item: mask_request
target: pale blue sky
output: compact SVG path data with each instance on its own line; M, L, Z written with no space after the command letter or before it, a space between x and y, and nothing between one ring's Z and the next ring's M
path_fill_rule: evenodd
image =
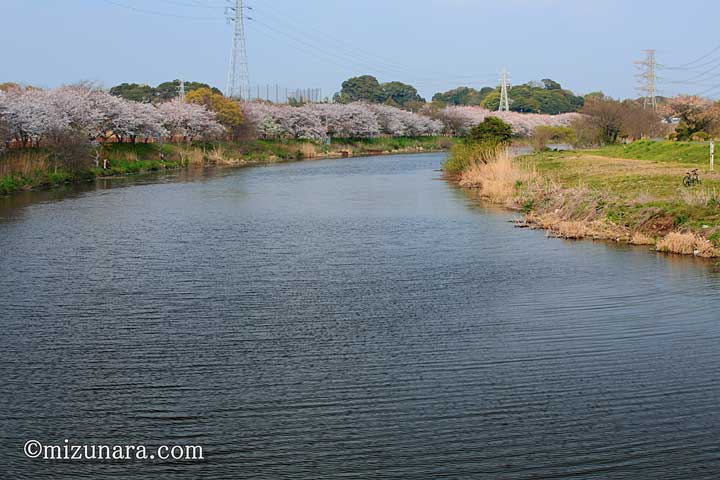
M634 60L639 59L643 49L656 48L659 63L676 66L694 60L720 44L716 23L720 15L720 1L623 0L246 0L250 7L247 40L251 84L276 84L297 88L320 87L327 96L338 90L343 79L368 72L383 81L398 80L414 84L425 97L461 85L478 86L495 84L503 64L507 64L513 84L549 77L579 93L601 90L616 97L635 96ZM232 31L224 20L223 0L0 0L0 41L3 46L0 81L16 81L49 87L81 80L93 80L108 87L124 81L154 84L182 76L224 88ZM720 50L695 65L707 65L694 71L664 70L660 93L671 94L678 92L720 94L720 58ZM700 75L694 82L685 86L670 82Z

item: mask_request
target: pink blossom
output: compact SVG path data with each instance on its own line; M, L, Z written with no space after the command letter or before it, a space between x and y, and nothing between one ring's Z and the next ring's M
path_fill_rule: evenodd
M470 106L451 106L445 108L442 112L443 115L451 117L453 122L458 122L461 126L461 133L469 128L482 122L486 117L491 116L499 118L512 126L514 134L521 136L527 136L531 135L535 127L543 125L554 126L568 126L573 120L581 116L576 113L568 113L556 115L511 112L505 111L491 111L480 107Z

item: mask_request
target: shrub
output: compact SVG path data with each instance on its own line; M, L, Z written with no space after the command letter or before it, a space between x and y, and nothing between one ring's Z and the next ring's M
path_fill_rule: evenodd
M471 128L467 136L467 140L476 143L492 143L499 144L508 143L512 137L512 129L511 125L496 117L489 116L485 118L481 123Z
M708 141L711 137L708 133L701 131L702 132L697 132L692 135L691 138L692 141Z
M535 128L531 137L531 143L535 151L541 151L545 149L548 143L572 143L574 140L574 133L571 128L562 126L556 126L543 125L535 127Z

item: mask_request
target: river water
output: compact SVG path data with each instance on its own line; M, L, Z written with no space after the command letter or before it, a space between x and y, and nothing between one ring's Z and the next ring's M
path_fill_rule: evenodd
M438 176L443 155L430 154L303 162L248 169L115 181L61 191L20 195L0 203L0 375L0 478L100 478L207 479L432 478L716 479L720 477L720 274L711 262L655 254L644 249L546 238L543 232L513 229L510 213L486 210ZM45 444L160 445L202 445L205 461L56 461L25 458L22 444L32 438Z

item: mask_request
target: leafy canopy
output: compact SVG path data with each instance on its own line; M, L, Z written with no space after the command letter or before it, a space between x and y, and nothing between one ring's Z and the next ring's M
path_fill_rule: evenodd
M540 83L534 82L513 86L509 90L510 110L517 112L532 113L558 114L578 111L583 105L584 101L582 97L574 95L571 91L563 89L559 83L550 79L543 79ZM479 91L468 87L460 87L446 92L438 93L433 96L433 101L441 102L450 105L479 105L490 110L497 110L500 103L500 94L498 88L484 87Z
M471 128L466 138L468 142L475 143L495 143L500 144L510 142L512 135L512 126L497 117L488 116L481 123Z
M238 103L219 94L209 88L199 88L188 92L185 98L186 102L203 105L210 111L215 112L217 120L223 125L230 129L242 125L244 119L242 111Z
M164 82L155 87L144 84L129 83L125 83L115 86L110 89L110 93L115 96L128 100L146 103L171 100L177 97L179 93L180 84L180 80L172 80L174 81ZM185 91L190 92L202 88L208 89L217 94L221 94L221 91L204 83L196 82L185 82Z
M473 88L463 86L444 92L436 93L432 98L433 102L438 102L450 105L481 105L481 104L487 95L495 91L495 89L490 87L484 87L479 91Z
M368 75L359 76L351 78L343 82L341 91L335 95L335 101L339 103L349 103L358 101L362 101L372 103L384 103L403 107L413 103L425 101L418 93L414 86L397 81L394 81L381 84L374 76Z

